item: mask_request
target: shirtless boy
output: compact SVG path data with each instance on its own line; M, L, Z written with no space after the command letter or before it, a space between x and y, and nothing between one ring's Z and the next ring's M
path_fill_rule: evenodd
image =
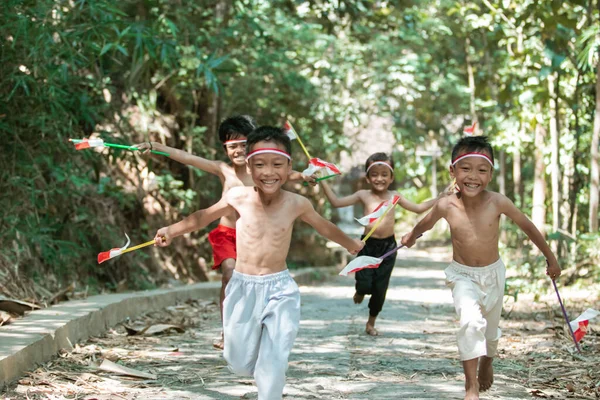
M254 186L253 181L247 170L245 158L246 150L246 137L257 127L251 116L243 115L226 118L219 126L219 137L230 163L214 160L209 160L178 149L169 147L157 142L145 142L136 146L143 150L156 150L169 153L170 158L183 164L192 166L217 176L222 184L222 193L226 193L230 188L238 186ZM221 217L218 226L209 233L208 239L213 249L213 269L221 269L222 281L220 298L221 318L226 287L231 277L236 263L236 233L235 226L236 216L234 212ZM304 180L314 184L314 177L306 177L295 171L290 171L289 181ZM221 334L221 338L215 341L214 346L219 349L223 349L223 338Z
M258 400L280 400L282 396L289 356L299 328L300 312L300 296L298 288L287 269L286 260L289 249L294 221L299 219L311 225L323 236L338 243L355 255L363 246L362 242L350 238L334 225L317 214L310 202L302 196L282 190L291 170L290 141L281 128L261 127L248 136L246 162L255 187L238 186L225 193L220 201L207 209L198 211L181 221L158 231L155 238L157 246L167 246L175 237L203 228L213 221L226 215L237 213L237 261L230 281L227 287L223 311L224 336L225 342L224 357L233 373L254 376L258 389Z
M479 399L479 390L486 390L493 384L493 372L492 363L501 333L499 326L505 283L505 266L500 258L498 249L500 216L504 214L520 227L545 256L548 263L546 272L553 280L562 274L558 262L543 236L531 221L505 196L486 189L492 178L494 162L493 150L486 137L475 136L462 138L453 148L450 175L456 179L458 194L441 199L432 209L428 215L415 226L411 232L403 236L402 244L411 247L419 235L432 228L440 218L445 218L450 227L453 250L453 261L445 271L447 285L452 291L455 308L460 321L460 328L457 334L458 349L465 375L466 400Z

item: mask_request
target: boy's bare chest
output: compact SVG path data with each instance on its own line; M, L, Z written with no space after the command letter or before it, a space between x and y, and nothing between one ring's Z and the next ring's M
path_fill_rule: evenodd
M448 213L447 219L454 235L459 234L463 236L473 236L482 239L496 237L499 227L499 219L500 215L496 212L494 207L490 207L473 210L468 210L458 207L451 207Z

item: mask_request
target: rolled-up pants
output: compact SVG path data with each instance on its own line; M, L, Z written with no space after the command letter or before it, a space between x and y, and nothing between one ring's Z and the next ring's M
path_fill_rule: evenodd
M445 270L446 278L446 285L451 288L456 311L460 321L460 328L457 334L459 356L462 361L473 359L483 356L494 357L497 349L498 341L501 335L499 324L502 309L505 281L505 266L500 259L493 264L483 267L469 267L453 261Z
M231 371L237 374L254 376L258 390L258 400L282 400L288 364L288 359L298 332L300 319L300 295L298 287L287 269L281 272L261 276L244 274L234 271L226 290L223 311L224 343L224 357Z

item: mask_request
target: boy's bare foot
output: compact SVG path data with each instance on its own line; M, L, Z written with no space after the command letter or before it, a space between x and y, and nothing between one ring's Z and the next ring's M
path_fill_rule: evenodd
M474 383L466 382L465 385L466 392L465 396L465 400L479 400L479 384L476 380Z
M492 386L493 382L493 365L492 367L493 358L484 356L479 359L478 379L480 390L483 391L488 390Z
M364 298L364 295L361 295L356 292L355 293L353 297L353 300L355 304L361 304Z
M224 350L224 337L222 332L221 334L221 338L213 342L213 347L217 349Z
M379 333L376 328L372 325L367 324L366 327L365 331L368 335L373 336L379 336Z

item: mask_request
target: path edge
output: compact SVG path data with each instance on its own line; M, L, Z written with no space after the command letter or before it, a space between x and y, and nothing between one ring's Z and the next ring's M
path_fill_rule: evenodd
M0 327L0 391L38 365L54 358L63 349L71 350L74 344L102 334L113 327L129 318L133 320L142 314L162 309L192 299L204 299L219 298L221 282L203 282L170 289L158 289L150 291L92 296L86 299L66 302L44 309L30 312L27 316L9 325ZM315 267L289 271L299 285L309 285L324 281L337 273L336 267Z

